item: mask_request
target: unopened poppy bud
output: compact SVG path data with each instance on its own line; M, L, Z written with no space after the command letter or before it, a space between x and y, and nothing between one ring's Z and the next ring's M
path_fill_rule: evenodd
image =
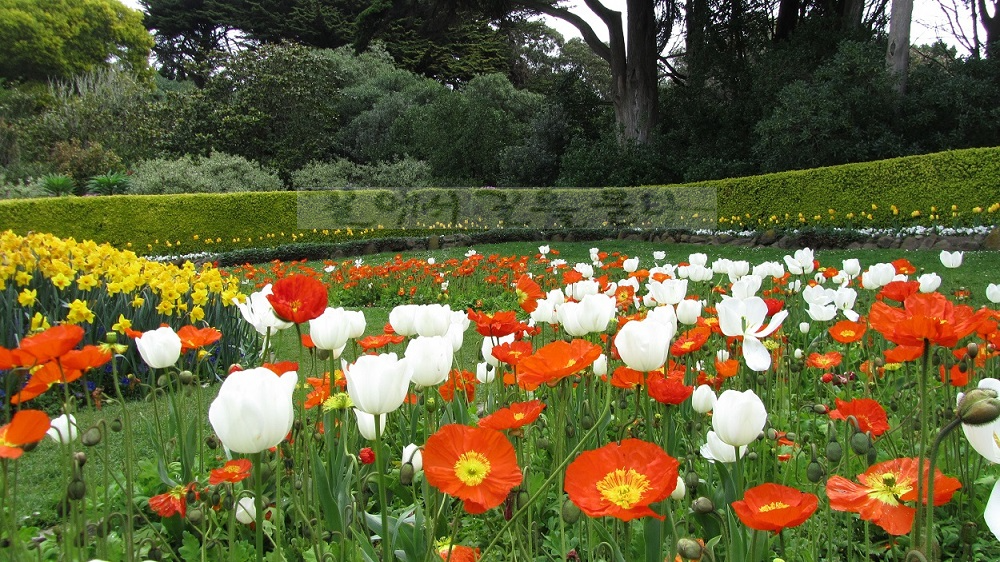
M102 438L102 434L100 428L94 425L83 433L80 438L82 444L89 447L94 446L100 443Z
M68 499L76 501L81 500L86 496L86 486L84 481L79 478L74 478L69 484L67 488L67 495Z
M772 428L768 428L766 431L767 438L770 440L775 440L778 438L778 434L776 430Z
M221 494L217 491L213 491L210 497L210 506L219 506L221 503Z
M858 455L866 455L871 447L871 440L868 434L859 432L857 432L851 437L850 442L851 449Z
M73 459L77 467L81 468L85 465L87 461L87 457L85 453L81 451L82 452L77 452L73 454Z
M575 427L571 424L567 424L565 428L565 432L567 437L571 438L575 436Z
M194 379L194 376L192 372L188 370L184 370L179 373L179 379L181 383L187 385L192 383Z
M816 414L827 414L829 411L829 407L824 404L815 404L812 408Z
M581 427L585 430L589 430L593 427L594 423L593 417L588 415L584 415L581 419L580 423Z
M192 504L197 501L197 493L193 490L189 489L186 493L185 500L187 504Z
M826 447L825 456L830 462L836 464L843 458L843 449L841 444L836 441L829 441Z
M825 471L823 467L819 462L814 460L807 465L807 477L811 483L817 483L822 480L825 475Z
M118 334L113 331L105 333L105 342L109 344L114 345L118 343Z
M116 418L110 422L110 429L114 432L120 432L123 428L123 424L120 418Z
M186 517L192 524L197 525L202 522L204 518L204 514L201 509L196 507L187 508Z
M697 489L697 488L700 483L700 479L697 473L693 471L690 471L685 474L684 479L686 488L693 491Z
M551 450L552 446L551 441L547 438L537 438L536 445L539 449L547 451Z
M974 359L978 356L979 350L979 345L975 342L970 342L967 346L967 353L968 357Z
M436 411L437 407L437 400L433 397L427 397L424 403L424 407L427 412L432 412Z
M230 365L227 371L227 374L231 374L235 372L244 370L244 369L241 364L235 363Z
M689 560L700 560L703 554L703 547L695 540L688 538L680 538L677 543L677 552L681 558Z
M412 463L405 463L401 466L399 475L400 479L400 483L405 486L408 486L412 484L415 473L414 467Z
M217 437L212 434L205 439L206 445L208 448L213 450L217 448L219 444Z
M162 559L162 553L159 548L154 546L149 549L146 556L151 560L158 562Z
M702 496L694 500L691 505L691 509L696 513L703 514L713 513L715 509L714 504L709 498Z
M582 513L579 507L568 499L563 502L561 513L564 521L569 524L573 524L579 521Z
M959 535L962 543L971 545L976 541L978 534L978 524L972 521L967 521L962 526Z
M797 434L793 432L790 432L785 435L786 439L794 442L798 440L798 438Z
M528 505L530 498L530 494L526 490L522 489L518 491L516 498L516 503L517 509L521 509Z
M168 375L160 375L157 379L157 386L162 387L167 386L169 380L167 376Z
M331 350L323 349L316 349L316 355L318 360L323 361L327 361L330 359L332 352Z
M982 425L990 423L1000 417L1000 402L995 391L982 388L976 388L966 393L958 403L957 414L964 424L973 425Z

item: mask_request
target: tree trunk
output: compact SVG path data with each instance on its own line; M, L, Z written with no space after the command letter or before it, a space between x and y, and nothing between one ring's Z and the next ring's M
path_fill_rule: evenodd
M995 60L1000 59L1000 1L994 0L993 5L994 15L991 17L988 12L987 5L985 0L978 0L979 14L986 33L985 43L986 47L986 58Z
M788 40L791 36L797 24L800 6L800 0L780 0L773 39L777 42Z
M913 0L892 0L890 20L889 38L886 56L887 67L897 78L897 90L901 95L905 94L909 62L910 29L913 7Z

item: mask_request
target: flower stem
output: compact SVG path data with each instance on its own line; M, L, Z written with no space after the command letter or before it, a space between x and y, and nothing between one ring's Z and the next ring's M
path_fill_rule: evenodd
M382 431L381 414L375 414L376 455L376 469L378 474L381 520L382 525L381 536L383 561L392 559L392 542L390 538L388 519L388 512L389 508L387 498L385 475L385 466L386 460L382 443Z
M924 475L924 463L927 455L926 442L926 429L928 425L927 390L930 365L930 342L925 339L922 360L921 372L918 377L919 423L919 438L917 485L917 500L915 522L912 533L912 543L915 548L924 550L926 552L930 552L929 537L922 537L926 507L922 500L926 498Z
M253 453L254 479L255 526L255 546L256 558L258 562L263 562L264 558L263 537L264 508L263 499L263 480L262 476L263 466L263 452Z

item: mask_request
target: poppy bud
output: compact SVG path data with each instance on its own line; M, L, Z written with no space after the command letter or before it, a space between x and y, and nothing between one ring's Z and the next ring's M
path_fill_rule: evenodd
M401 466L399 475L400 479L400 483L405 486L408 486L412 484L415 475L415 471L414 467L412 463L405 463Z
M215 506L219 506L221 502L221 494L217 491L213 491L210 497L210 505Z
M186 491L185 500L187 504L194 504L197 500L197 494L192 488Z
M231 374L235 372L244 370L244 369L240 364L236 363L230 365L227 371L227 374Z
M827 405L821 404L815 404L812 408L816 414L826 414L830 411Z
M436 411L437 407L437 400L433 397L427 397L424 403L424 407L427 412L432 412Z
M689 560L701 560L704 548L696 541L689 538L682 538L678 540L676 547L677 551L681 558Z
M843 449L841 444L835 440L831 440L826 446L825 455L830 462L835 464L840 462L843 456Z
M571 424L567 424L565 428L565 432L567 437L571 438L575 436L575 427Z
M965 424L974 425L982 425L993 422L1000 416L1000 402L995 391L982 388L976 388L964 394L958 404L957 414Z
M116 418L110 422L110 429L114 432L120 432L123 428L123 424L120 418Z
M849 442L852 450L859 455L866 455L871 447L871 440L868 434L866 433L857 432L851 437Z
M769 440L775 440L778 438L778 434L776 430L772 428L768 428L766 431L766 435Z
M970 342L967 346L967 354L969 358L974 359L978 356L979 350L979 345L975 342Z
M579 521L582 513L579 507L567 498L563 503L561 513L564 521L569 524L573 524Z
M794 442L798 440L798 436L794 432L790 432L785 435L786 439Z
M516 498L516 505L519 510L527 506L530 499L530 494L526 490L522 489L518 491Z
M69 484L67 488L67 497L71 500L82 500L86 495L86 486L84 481L79 478L74 478Z
M93 426L83 433L80 438L82 444L89 447L97 445L101 442L102 436L99 426Z
M184 370L179 373L179 379L182 384L187 385L192 383L194 379L194 376L192 372L188 370Z
M187 518L192 524L197 525L202 522L204 518L204 514L201 509L196 507L191 508L187 509L186 516Z
M684 479L685 485L689 490L694 491L700 483L700 479L697 473L693 471L690 471L685 474Z
M548 438L540 438L536 441L536 445L539 449L549 451L553 447L551 442Z
M701 514L706 514L714 512L715 509L714 504L709 498L702 496L694 500L691 505L692 510L696 513Z
M219 443L217 437L210 435L205 439L206 445L209 449L213 450L217 448Z
M877 448L873 445L871 445L868 451L867 456L867 460L870 465L874 465L877 460Z
M331 350L317 348L316 353L317 359L321 361L327 361L330 359L332 352Z
M825 476L825 471L822 465L818 461L814 460L807 465L807 477L810 482L817 483Z
M87 455L83 452L76 452L73 456L73 460L78 468L82 468L86 464L87 460Z
M159 548L154 546L149 549L146 556L151 560L158 562L162 559L162 553Z
M169 380L167 376L168 375L160 375L157 379L157 386L162 387L167 386Z
M594 421L592 417L588 415L584 415L581 419L580 424L584 430L588 430L592 428L594 424Z
M968 521L962 525L959 535L962 543L972 545L975 541L978 534L978 524L972 521Z
M114 345L118 343L118 334L113 331L105 333L105 342L109 344Z

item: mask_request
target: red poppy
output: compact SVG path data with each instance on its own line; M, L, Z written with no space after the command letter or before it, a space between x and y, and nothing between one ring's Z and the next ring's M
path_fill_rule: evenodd
M322 315L328 304L328 292L326 286L317 279L304 275L292 275L278 280L272 287L272 294L266 296L274 309L275 314L281 319L298 324L317 318Z
M766 483L747 490L742 500L737 500L731 504L737 516L748 528L764 531L779 532L784 529L798 526L807 520L818 508L818 499L816 495L785 486L771 483Z
M894 267L897 274L908 275L912 274L916 272L915 266L908 260L904 258L900 258L891 262Z
M24 452L22 446L37 442L44 438L50 426L50 420L47 414L38 410L22 410L15 413L10 423L0 427L0 458L15 459L19 458Z
M178 514L183 518L186 514L186 499L187 493L195 488L195 484L193 483L186 486L181 485L175 486L167 492L149 498L149 506L158 515L165 518Z
M842 355L836 351L832 351L824 354L816 353L810 354L806 361L806 366L827 370L831 369L840 365L842 360Z
M236 483L245 479L251 475L252 464L250 460L246 459L235 459L227 462L220 468L210 471L209 484L213 486L217 485L223 482L232 483Z
M456 392L464 393L466 402L471 404L475 398L475 389L478 382L475 373L463 370L453 369L449 374L448 380L438 388L439 393L446 402L452 402Z
M400 344L405 340L405 336L401 335L387 334L383 334L379 335L372 335L364 337L358 340L358 344L366 351L370 351L382 348L390 344Z
M478 333L486 337L495 337L497 338L513 334L521 328L521 324L517 321L516 315L514 311L501 311L491 314L479 312L469 309L468 312L468 318L476 324L476 329Z
M262 367L266 368L279 376L289 372L297 372L299 367L298 363L294 361L282 361L275 363L263 363Z
M544 298L545 296L540 287L532 278L527 275L522 275L516 283L515 290L518 300L518 304L525 312L530 313L537 309L537 301Z
M359 460L364 464L369 465L375 463L375 454L372 448L368 447L364 447L359 452Z
M841 320L829 328L828 332L835 341L845 344L854 343L861 340L867 328L866 323L862 320L855 322L848 320Z
M423 469L429 484L445 493L463 500L466 512L478 514L502 504L512 489L521 483L522 477L513 446L501 432L484 428L473 428L457 424L450 424L442 427L429 437L423 451Z
M905 346L901 345L887 350L883 353L886 363L903 363L913 361L921 357L923 350L923 346Z
M631 389L638 387L643 386L645 377L645 372L635 370L625 366L620 366L613 371L610 384L616 388Z
M20 342L19 349L34 358L34 364L45 363L61 356L75 347L83 339L84 329L77 325L64 324L52 327L38 334L26 337ZM29 366L23 363L22 366Z
M890 428L885 410L875 399L862 398L846 401L837 398L835 401L836 409L829 411L830 419L846 421L851 415L857 421L859 430L863 433L870 432L872 436L880 436Z
M478 423L478 427L492 429L500 431L520 428L535 421L540 415L546 406L538 399L527 402L513 403L508 408L502 408L491 414L480 419Z
M711 328L704 326L698 326L679 335L671 346L670 353L675 356L681 356L701 349L709 338L712 332Z
M783 300L772 298L765 298L764 301L766 305L767 309L767 315L772 316L776 314L782 310L784 306L785 302Z
M491 355L499 361L513 366L517 366L523 358L531 355L532 351L532 344L528 341L521 341L503 343L492 348Z
M182 346L181 349L182 353L195 349L199 349L210 345L221 339L222 333L213 327L197 328L191 325L187 325L182 327L176 332L181 341Z
M827 481L826 490L832 510L857 512L863 520L870 521L878 525L891 535L904 535L911 530L916 509L903 503L917 499L916 485L917 481L918 461L912 458L901 458L883 462L872 466L857 478L859 485L836 474ZM948 502L961 485L957 479L945 475L935 468L933 505L938 506ZM929 480L929 461L924 461L924 483Z
M975 312L968 306L955 306L945 297L939 293L919 293L908 296L904 301L902 309L889 306L881 302L875 302L870 309L870 324L888 340L900 345L920 347L922 350L925 341L945 347L954 347L959 340L975 331L979 324L987 318L989 311L985 308Z
M544 346L531 355L521 360L517 377L518 384L527 390L535 390L542 384L554 384L564 378L579 372L590 366L601 354L601 347L582 339L575 339L570 343L558 340Z
M303 348L310 349L315 349L315 345L312 339L310 334L301 334L301 344Z
M60 357L59 362L65 370L77 370L84 371L102 366L111 360L112 354L109 349L105 349L99 346L88 345L79 350L70 350Z
M650 373L647 383L647 391L650 397L663 404L670 405L679 405L689 398L693 393L695 387L684 384L683 375L683 371L674 370L669 372L667 376L665 376L659 372L654 372Z
M573 269L574 270L569 270L563 273L563 277L562 281L563 285L570 285L574 283L578 282L584 279L583 274L577 270Z
M734 376L738 373L739 367L739 361L731 358L721 362L717 357L714 364L718 376L725 378L729 378Z
M658 514L649 508L649 504L665 500L676 487L679 463L656 444L636 439L626 439L619 444L611 443L600 448L582 453L568 466L565 479L565 489L571 500L589 517L612 516L625 521L648 516L663 520L664 516Z
M886 298L898 302L903 302L905 298L919 291L920 283L917 281L892 281L883 287L876 298Z
M461 545L441 546L437 551L442 560L453 562L477 562L480 558L480 549Z
M73 369L64 369L55 361L51 361L35 369L23 388L18 391L11 399L10 404L19 404L35 398L44 393L55 384L72 382L82 377L82 371Z

